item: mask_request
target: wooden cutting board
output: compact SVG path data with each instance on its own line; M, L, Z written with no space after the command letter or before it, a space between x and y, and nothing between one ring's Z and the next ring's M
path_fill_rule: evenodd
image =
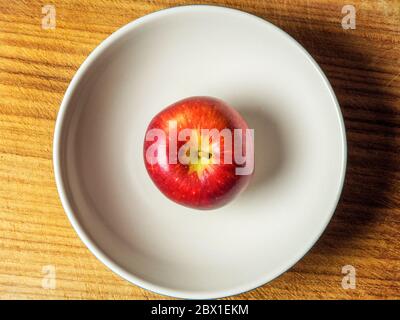
M55 29L42 12L45 1L12 1L0 0L0 298L59 299L144 299L165 298L130 284L111 272L92 255L79 239L68 221L59 201L52 170L52 140L55 120L62 97L74 73L91 51L111 33L132 20L156 10L196 1L153 0L149 1L118 0L114 1L92 0L51 1L56 10ZM400 1L351 1L356 11L356 29L343 29L342 19L349 12L342 8L350 1L332 0L289 1L227 0L201 2L237 8L263 17L289 33L307 49L321 66L331 82L340 102L347 130L348 146L348 168L344 192L334 218L318 243L300 262L279 278L257 289L232 298L251 299L311 299L315 298L342 299L400 298L400 23ZM349 282L342 272L345 265L354 267L356 278L354 289L341 286Z

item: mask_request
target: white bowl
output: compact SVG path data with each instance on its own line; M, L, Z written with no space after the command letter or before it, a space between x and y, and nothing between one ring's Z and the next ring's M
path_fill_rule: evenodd
M57 118L54 140L54 166L57 185L63 206L75 230L94 255L117 274L139 286L158 293L181 298L217 298L245 292L270 281L295 264L315 243L329 222L337 204L344 181L346 161L346 138L341 112L333 91L322 71L308 53L291 37L273 25L252 15L232 9L210 6L184 6L163 10L143 17L123 27L100 44L84 62L74 77L66 93ZM205 212L182 207L165 198L152 183L146 172L143 161L142 146L146 127L153 116L166 106L178 100L192 95L204 95L218 97L237 109L255 130L256 174L249 188L230 204L218 210Z

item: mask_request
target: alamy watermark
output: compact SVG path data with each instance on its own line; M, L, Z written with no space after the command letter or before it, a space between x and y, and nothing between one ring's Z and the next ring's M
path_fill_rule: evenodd
M151 165L157 164L162 165L182 163L184 165L191 165L232 164L236 164L235 175L249 175L253 173L254 167L254 129L230 129L226 128L220 131L216 129L191 129L187 128L177 131L177 121L171 119L168 123L168 137L164 130L157 128L150 129L146 134L145 140L148 142L153 142L147 149L145 155L146 161ZM168 151L167 148L167 139L168 141Z
M42 18L42 29L47 30L52 30L56 28L56 10L55 5L51 4L47 4L42 6L41 11L44 16ZM347 30L348 29L356 29L356 9L354 5L348 4L342 7L341 12L344 15L341 21L341 25L343 29Z
M42 267L42 272L43 276L42 281L42 288L45 289L49 289L53 290L56 289L56 269L54 265L46 265Z
M343 29L347 30L348 29L356 29L356 8L352 5L346 5L342 7L342 14L346 14L345 15L342 19L341 24Z
M342 267L342 274L346 274L345 275L342 279L342 280L341 284L343 289L356 289L356 270L354 266L350 265L346 265Z
M56 9L54 5L50 4L47 4L42 7L41 11L44 16L42 18L42 29L47 30L52 30L56 28Z

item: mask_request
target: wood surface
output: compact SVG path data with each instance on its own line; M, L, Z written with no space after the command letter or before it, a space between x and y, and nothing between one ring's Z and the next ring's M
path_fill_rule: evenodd
M290 1L227 0L200 2L237 8L263 17L289 33L308 50L325 71L337 95L344 115L348 141L348 167L344 192L332 221L315 247L289 271L277 279L257 289L230 299L379 299L400 298L400 73L400 1L323 0ZM91 51L115 30L135 19L151 12L176 5L197 3L194 1L140 1L118 0L114 1L94 0L52 1L56 9L56 29L42 30L42 7L47 1L20 1L0 0L0 299L150 299L165 298L132 285L110 271L94 257L79 239L66 217L58 197L52 169L52 142L55 119L64 93L74 73ZM342 6L350 4L356 8L356 29L343 30L342 25ZM345 264L356 267L356 289L342 289L342 268ZM43 289L43 266L52 265L56 267L56 289Z

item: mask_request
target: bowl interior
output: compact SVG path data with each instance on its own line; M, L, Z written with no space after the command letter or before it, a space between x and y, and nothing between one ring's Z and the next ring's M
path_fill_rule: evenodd
M274 26L250 15L233 10L205 6L172 9L150 15L123 28L98 47L80 69L65 97L57 126L59 136L56 140L55 166L61 198L71 221L86 244L102 261L125 278L150 290L181 297L218 297L245 291L273 279L300 259L321 234L333 213L342 187L346 155L343 123L336 100L325 78L308 54L293 40ZM255 175L248 189L230 204L218 210L206 212L184 208L165 198L152 183L144 167L142 149L145 130L151 118L163 108L178 100L193 95L215 96L235 107L255 130Z

